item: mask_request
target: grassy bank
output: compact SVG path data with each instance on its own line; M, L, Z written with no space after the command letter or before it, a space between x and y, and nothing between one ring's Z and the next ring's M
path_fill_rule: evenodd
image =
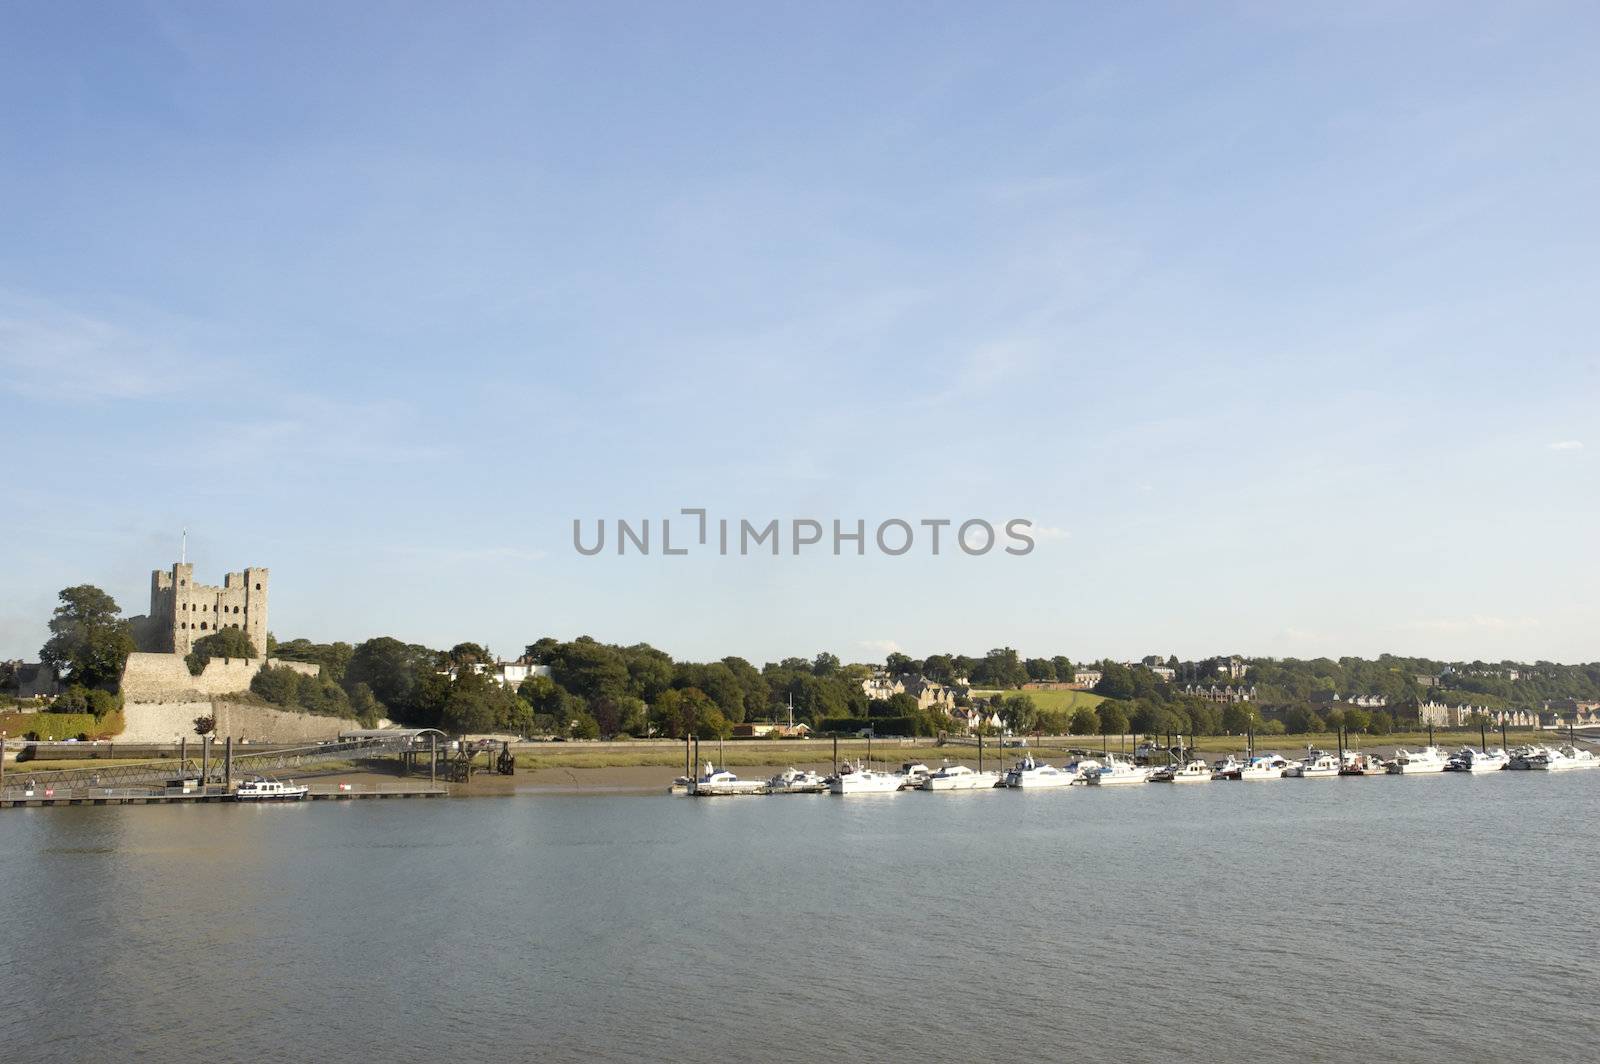
M988 697L998 694L1004 697L1020 694L1029 697L1040 710L1062 710L1071 711L1081 707L1094 708L1105 698L1087 691L1073 690L975 690L971 693L976 697Z
M0 734L13 741L31 733L43 740L57 740L77 738L96 739L112 738L124 729L123 712L119 710L97 719L92 713L12 712L0 713Z

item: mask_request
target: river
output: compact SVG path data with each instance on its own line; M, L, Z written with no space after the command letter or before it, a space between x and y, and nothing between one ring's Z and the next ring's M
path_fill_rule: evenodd
M1489 774L1050 791L714 799L607 796L235 806L66 808L0 811L0 1053L10 1062L150 1061L735 1060L1067 1060L1460 1061L1600 1059L1600 951L1593 916L1600 873L1600 772Z

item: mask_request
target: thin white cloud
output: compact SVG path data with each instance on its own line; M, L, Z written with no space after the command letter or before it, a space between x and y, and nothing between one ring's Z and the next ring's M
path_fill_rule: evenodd
M1492 615L1475 614L1471 616L1419 619L1399 624L1398 629L1406 631L1456 633L1479 631L1508 631L1528 629L1538 627L1540 622L1536 619L1527 617L1511 618Z
M1573 439L1549 443L1548 448L1553 451L1572 451L1581 450L1584 446L1582 441Z
M387 548L389 553L416 560L447 564L472 565L489 563L502 564L539 561L548 555L543 550L504 546L466 547L460 548L413 545L398 545Z
M176 322L155 323L132 320L144 315L129 314L122 321L0 291L0 388L29 398L63 401L140 399L214 385L222 367L216 357L197 358L181 335L188 327Z
M899 642L887 640L858 640L857 645L863 649L875 651L881 656L885 656L890 653L903 652Z

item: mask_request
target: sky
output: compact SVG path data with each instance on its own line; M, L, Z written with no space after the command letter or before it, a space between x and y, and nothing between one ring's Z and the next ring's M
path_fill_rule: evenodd
M0 656L36 660L59 589L88 581L144 613L151 571L176 562L184 529L199 581L256 564L272 569L271 628L279 638L480 642L509 658L540 636L651 643L683 658L972 653L1009 645L1030 656L1410 654L1453 659L1600 660L1600 303L1599 9L1584 3L851 4L197 4L129 1L0 8L0 437L8 505L0 525ZM1031 553L849 553L580 555L572 523L671 517L687 506L736 521L1032 521Z

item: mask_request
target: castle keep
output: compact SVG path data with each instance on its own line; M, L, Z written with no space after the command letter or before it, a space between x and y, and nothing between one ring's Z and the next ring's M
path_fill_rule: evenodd
M149 652L187 654L195 641L223 628L243 629L260 656L266 655L269 569L255 566L226 576L221 587L195 583L192 563L175 563L170 572L158 570L152 573L150 612L136 627L140 649Z

